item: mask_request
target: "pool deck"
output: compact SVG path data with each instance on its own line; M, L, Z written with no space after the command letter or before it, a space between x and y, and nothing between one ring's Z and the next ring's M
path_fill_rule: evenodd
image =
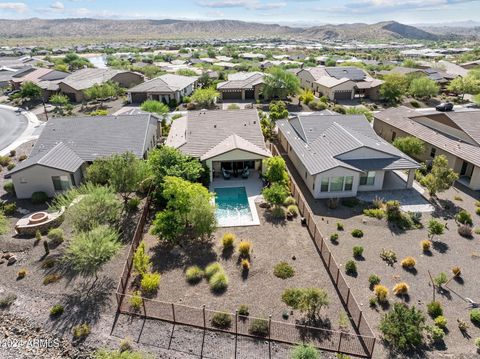
M250 209L252 216L252 221L247 223L238 223L234 221L230 223L219 224L218 227L230 227L253 226L260 225L260 221L256 207L255 202L262 198L261 191L263 187L262 182L258 175L258 172L252 171L250 176L248 179L236 178L231 178L230 180L226 180L222 178L215 178L211 183L209 189L213 193L215 188L245 187L248 199Z

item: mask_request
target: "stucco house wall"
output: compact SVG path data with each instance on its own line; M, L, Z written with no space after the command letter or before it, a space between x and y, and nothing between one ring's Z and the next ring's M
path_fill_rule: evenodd
M315 189L312 193L314 197L318 199L323 198L335 198L352 197L356 196L357 192L359 188L359 180L360 176L359 172L351 170L347 168L341 167L337 167L316 175L315 182ZM351 191L321 192L321 184L322 178L335 177L339 176L353 176L353 183Z
M117 82L120 86L127 88L129 88L139 84L143 82L144 81L144 77L140 73L132 72L123 72L125 73L120 73L112 77L111 81L113 82Z
M214 168L214 162L219 162L226 161L224 162L233 161L258 161L256 170L263 173L263 165L262 161L265 157L260 155L245 151L237 149L230 151L215 157L210 158L204 161L206 165L210 170L210 180L213 180L213 174L212 170L219 171L219 168Z

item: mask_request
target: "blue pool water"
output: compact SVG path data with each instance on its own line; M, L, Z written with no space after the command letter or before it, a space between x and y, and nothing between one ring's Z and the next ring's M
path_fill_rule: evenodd
M233 187L229 188L215 188L214 191L216 195L215 201L216 205L216 213L217 221L220 226L233 226L250 224L253 219L249 204L245 187Z

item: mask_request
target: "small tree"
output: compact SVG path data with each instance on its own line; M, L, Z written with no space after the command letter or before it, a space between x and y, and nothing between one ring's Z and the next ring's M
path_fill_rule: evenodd
M219 96L219 94L216 90L215 88L211 87L207 88L199 88L194 92L190 98L192 102L196 103L197 104L201 107L203 107L207 108L213 106L216 100Z
M272 204L277 207L282 205L288 196L289 194L284 185L283 185L279 183L275 183L270 186L271 187L266 187L262 190L262 194L265 199L268 203Z
M458 178L458 174L457 174L451 169L449 167L447 158L443 155L439 155L434 158L432 165L432 169L430 173L425 176L422 183L426 186L429 192L430 196L434 197L438 192L442 192L450 188L453 184Z
M275 121L279 119L284 119L288 117L288 111L286 107L285 102L281 101L272 101L269 105L269 119Z
M401 101L406 92L407 88L407 80L405 76L401 74L396 73L392 73L384 76L384 82L380 88L380 94L381 98L391 103L397 103Z
M49 100L50 102L51 103L56 106L59 112L59 113L63 115L65 106L67 106L69 103L69 98L65 95L59 94L55 94L51 96Z
M84 91L84 94L87 100L96 100L100 101L101 105L100 107L103 107L104 101L109 98L117 95L117 88L112 84L107 82L102 84L96 84L89 88Z
M277 67L274 67L267 72L269 73L265 75L264 80L263 94L265 98L273 98L284 99L291 95L297 94L300 88L300 83L298 78L293 73Z
M65 252L64 261L75 271L85 277L90 276L94 276L95 280L92 287L98 279L98 271L117 253L121 246L118 240L118 233L114 230L106 226L98 226L86 232L80 232L76 234L70 242Z
M299 101L301 101L306 105L307 105L312 101L314 100L314 96L313 92L309 89L301 89L299 92Z
M470 94L474 95L480 93L480 79L477 79L473 76L469 75L465 77L458 77L451 81L447 88L450 91L458 95L463 99L465 94Z
M326 292L322 289L318 288L291 288L285 290L282 296L282 300L286 305L299 310L307 315L308 319L314 321L318 316L320 311L324 306L328 306L329 302L328 296Z
M148 112L155 113L162 116L166 115L169 111L169 107L167 105L155 100L147 100L142 103L140 107L142 111Z
M314 347L311 345L300 344L296 346L295 346L292 353L292 359L320 359L320 354L318 350Z
M379 328L383 335L384 340L390 344L394 348L401 351L413 348L422 344L425 327L425 317L423 313L414 307L409 308L409 307L402 303L395 303L392 310L389 313L385 314L380 323Z
M133 265L135 273L141 276L150 271L152 265L150 256L146 253L145 247L145 243L146 242L142 241L135 252L133 259Z
M410 94L416 98L424 99L428 99L438 94L439 90L439 86L432 80L425 76L413 79L410 84L409 89Z
M445 225L440 222L439 221L432 218L432 219L429 220L428 225L428 232L429 238L433 239L433 237L437 235L438 236L443 234L444 233Z
M412 157L420 156L425 150L423 141L415 137L411 136L407 136L405 137L399 137L394 140L393 145L403 152Z
M276 156L262 160L265 167L265 178L271 183L279 183L284 185L288 184L288 174L286 164L284 159L280 156Z

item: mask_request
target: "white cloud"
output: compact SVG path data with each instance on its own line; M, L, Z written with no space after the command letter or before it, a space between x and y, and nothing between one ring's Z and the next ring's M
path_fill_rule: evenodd
M287 2L261 2L258 0L207 0L205 1L200 1L197 3L201 6L213 8L244 8L250 10L268 10L282 8L287 6Z
M24 3L18 2L0 2L0 10L10 10L19 13L23 13L27 11L28 10L28 6Z
M52 9L59 10L64 10L64 8L65 8L63 3L59 1L57 1L53 2L50 6Z
M411 11L424 10L437 10L440 8L445 8L454 6L460 4L480 1L480 0L404 0L400 1L396 0L354 0L344 5L336 6L328 8L315 7L314 10L321 11L325 11L333 13L345 11L362 14L369 14L373 11L386 13L403 10Z

